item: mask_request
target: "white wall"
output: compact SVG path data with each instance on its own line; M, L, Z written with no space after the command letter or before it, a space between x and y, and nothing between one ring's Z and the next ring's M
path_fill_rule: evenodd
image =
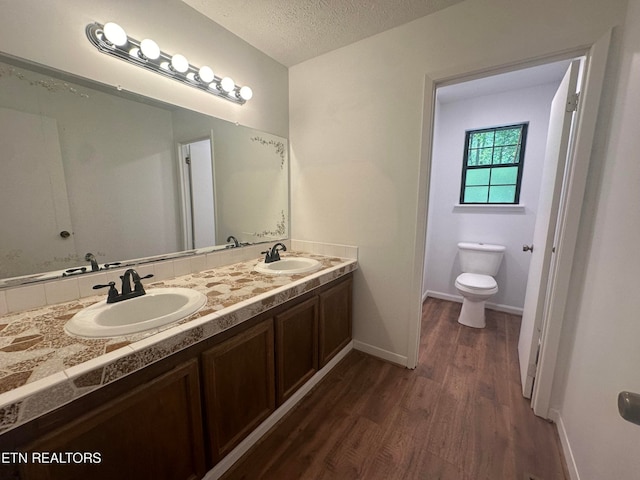
M456 246L459 241L469 241L499 244L507 247L500 269L496 278L500 290L489 302L518 310L523 308L530 259L531 255L522 251L522 244L531 244L535 223L551 102L559 83L558 82L444 103L437 102L431 171L427 244L423 289L433 294L460 297L453 283L460 272ZM520 123L529 122L526 144L520 199L521 210L500 206L472 207L454 207L459 201L465 134L467 130Z
M421 199L426 191L426 175L423 133L431 131L430 112L423 118L423 107L430 102L431 90L425 94L425 75L438 79L548 55L592 43L623 18L626 1L572 0L545 0L534 2L515 2L507 0L475 0L463 2L431 15L297 65L290 69L290 135L292 158L292 232L295 239L359 245L359 265L354 288L354 335L357 345L401 363L406 360L415 344L415 327L420 314L426 208Z
M67 72L158 99L187 108L282 136L288 136L288 81L286 68L188 6L179 0L0 0L0 51ZM243 106L207 94L164 77L100 53L88 40L85 33L86 25L95 22L104 23L108 21L116 21L133 37L139 39L150 37L167 53L183 53L194 66L210 65L217 74L231 76L238 84L251 86L255 96Z
M640 174L638 126L640 119L640 0L630 0L624 28L618 77L607 93L608 99L613 99L613 106L602 113L598 123L599 140L595 146L577 248L579 253L572 275L572 286L560 350L562 363L568 367L556 375L553 401L562 421L561 430L571 448L573 458L568 458L582 480L621 479L638 478L640 470L640 427L624 421L618 416L616 399L618 392L625 390L640 392L640 298L636 292L640 255L638 240L640 236Z

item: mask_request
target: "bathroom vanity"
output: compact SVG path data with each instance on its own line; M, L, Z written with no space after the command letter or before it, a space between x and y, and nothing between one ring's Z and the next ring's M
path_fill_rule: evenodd
M162 285L187 284L206 293L208 301L203 310L180 324L144 337L121 338L122 347L65 370L68 384L50 386L41 391L34 390L28 397L1 408L5 431L0 436L0 452L23 452L28 460L0 464L0 477L10 479L114 479L127 472L127 478L200 479L331 360L351 344L351 317L352 273L356 266L355 260L314 256L322 261L322 270L311 274L273 277L252 270L253 261L224 267L219 271L206 271ZM68 386L76 398L61 396L56 409L45 408L24 423L7 428L7 416L17 410L16 417L24 420L37 411L38 403L45 403ZM219 283L220 275L230 275L235 280L230 284ZM69 319L59 308L58 317Z

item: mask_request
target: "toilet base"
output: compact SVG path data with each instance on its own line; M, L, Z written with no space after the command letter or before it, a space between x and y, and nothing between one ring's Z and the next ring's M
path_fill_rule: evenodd
M486 326L485 313L485 301L474 301L468 298L464 298L461 311L458 320L459 323L463 325L475 328L483 328Z

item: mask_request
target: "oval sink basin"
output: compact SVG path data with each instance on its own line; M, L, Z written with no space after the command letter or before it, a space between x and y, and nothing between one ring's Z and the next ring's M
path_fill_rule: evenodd
M194 290L185 288L157 288L148 290L145 295L110 304L105 300L92 305L75 314L67 323L64 328L67 333L78 336L92 338L112 337L137 333L153 329L185 318L199 310L206 302L206 295Z
M277 261L269 263L261 262L255 266L255 270L259 272L275 275L289 275L313 272L321 268L320 262L314 259L303 257L288 257Z

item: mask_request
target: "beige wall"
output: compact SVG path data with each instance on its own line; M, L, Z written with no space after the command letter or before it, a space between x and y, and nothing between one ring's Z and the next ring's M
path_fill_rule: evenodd
M355 285L355 339L358 346L400 362L407 355L414 340L412 329L420 297L414 265L420 260L426 209L423 202L426 173L423 145L429 141L430 118L422 115L424 75L437 79L549 55L592 44L612 27L625 23L626 2L572 1L513 2L504 0L473 0L290 68L290 124L292 160L293 238L359 244L359 265ZM640 226L638 213L640 172L637 161L640 82L640 0L631 0L622 52L620 79L616 86L619 28L616 33L596 134L566 318L560 349L559 371L552 398L573 479L634 478L640 470L640 461L635 449L640 443L640 428L619 419L616 409L616 395L621 389L640 392L639 301L634 293Z
M420 309L421 257L424 247L425 202L426 165L421 146L431 128L429 115L423 120L425 74L436 79L523 61L591 44L622 19L626 2L551 0L528 2L501 0L475 0L464 2L434 14L292 67L290 71L290 134L292 158L292 232L294 238L359 245L360 266L355 287L355 338L360 346L402 363L410 353L416 335L413 329Z
M178 0L0 0L0 52L23 58L113 86L120 85L124 89L282 136L288 136L288 74L286 68ZM139 40L149 37L155 40L163 51L171 54L182 53L195 66L210 65L218 75L232 77L238 84L251 86L255 97L243 106L209 95L161 76L100 53L88 40L85 33L86 24L116 21L133 37Z

